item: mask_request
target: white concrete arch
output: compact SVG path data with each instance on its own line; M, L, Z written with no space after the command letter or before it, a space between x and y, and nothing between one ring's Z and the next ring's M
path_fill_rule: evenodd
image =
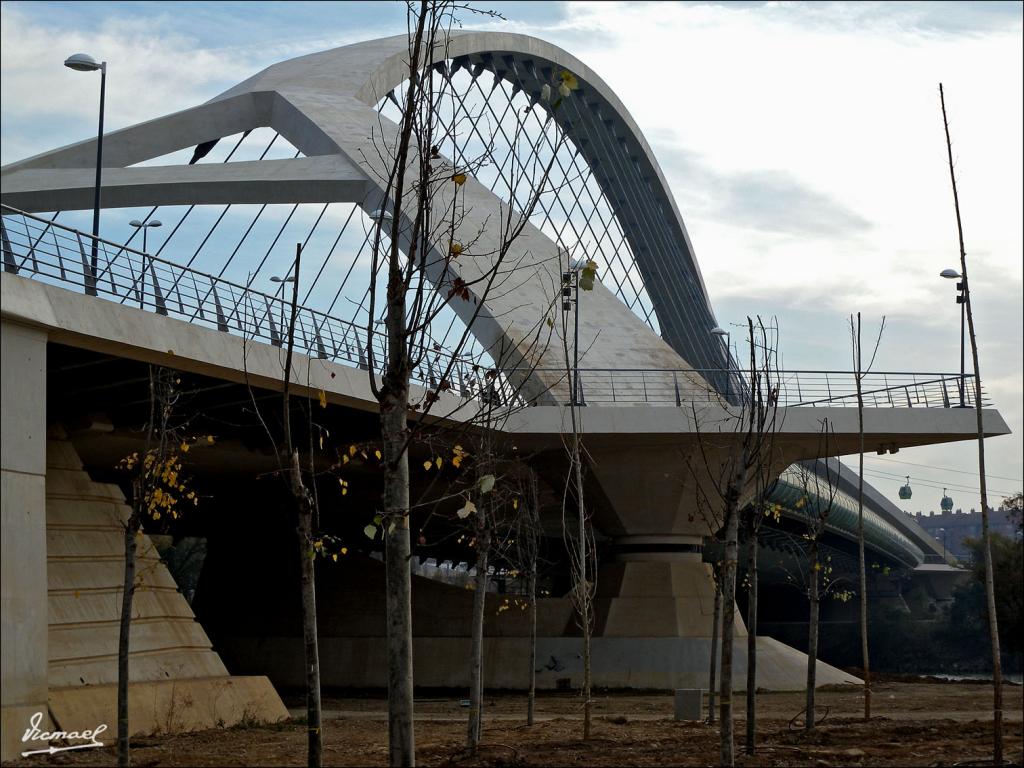
M563 68L573 73L581 84L573 105L553 115L588 160L610 200L617 202L617 214L630 241L659 318L663 338L694 368L720 368L724 360L719 340L707 334L716 325L709 298L686 227L658 161L639 127L614 91L592 69L565 50L540 39L520 34L453 31L439 60L466 60L472 65L482 65L501 77L515 69L515 76L535 98L546 80ZM275 64L219 96L218 100L267 89L282 93L320 92L353 98L369 107L375 105L408 77L408 37L401 35L351 45Z
M190 193L195 203L251 202L261 197L263 202L359 201L367 210L378 205L382 172L378 149L394 139L394 125L382 120L374 106L406 73L407 37L400 36L348 46L286 61L269 68L201 106L112 133L105 138L105 166L111 166L109 203L127 206L177 202ZM578 145L590 145L591 163L607 166L600 179L637 244L635 250L665 337L658 338L603 285L585 297L580 315L581 368L597 369L678 370L716 365L722 351L700 325L713 326L713 318L685 228L648 144L617 97L595 73L569 54L545 42L527 36L484 32L459 32L450 36L444 58L484 63L499 74L512 68L536 79L552 68L570 69L581 82L573 112L565 111L565 130L574 131ZM558 366L559 354L525 358L540 317L554 306L559 277L553 242L535 227L527 226L507 259L518 268L515 289L490 296L471 327L479 342L506 366L525 363ZM3 168L5 204L31 203L34 209L88 206L88 185L83 181L96 145L92 139ZM197 166L125 167L188 146L267 124L282 133L307 158L247 164L233 169ZM495 249L487 224L509 214L509 206L472 179L465 187L467 214L461 228L464 233L484 232L477 245L481 254ZM467 283L487 271L486 258L468 253L457 265ZM681 394L708 386L700 376L680 376ZM476 302L456 301L452 307L467 323L473 318ZM542 388L556 384L553 375L540 377ZM294 184L281 184L282 176L296 176ZM660 243L658 253L646 250L653 242Z

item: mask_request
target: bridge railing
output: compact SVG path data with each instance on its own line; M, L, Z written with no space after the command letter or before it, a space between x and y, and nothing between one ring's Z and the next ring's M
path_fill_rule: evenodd
M735 369L681 369L670 370L581 368L578 372L580 400L584 405L633 404L670 405L680 406L693 402L720 402L723 398L738 405L746 390L742 373ZM974 376L955 373L873 372L861 376L861 390L865 408L932 408L975 407ZM852 372L815 370L783 370L774 372L773 395L780 407L857 407L856 375ZM559 373L555 369L533 369L548 380ZM983 391L982 406L992 405ZM572 381L562 370L566 382ZM718 382L717 387L707 382Z
M0 222L4 270L177 319L281 346L286 337L290 314L290 301L100 238L4 205ZM745 390L742 374L735 369L689 369L661 370L580 368L578 372L578 401L586 405L682 405L694 402L738 402ZM491 370L477 362L433 346L417 350L421 362L413 371L412 380L431 389L447 389L462 397L505 404L534 405L536 400L524 400L519 384L527 380L547 382L546 401L568 401L572 376L563 369L540 368ZM386 336L307 307L298 306L295 324L295 348L306 355L367 369L372 361L380 373L387 358ZM889 372L868 374L861 379L865 406L944 408L975 405L974 377L936 373ZM800 370L778 372L775 393L779 406L856 407L856 382L853 372ZM990 403L983 393L983 406ZM92 263L95 243L95 271Z
M282 346L287 337L291 306L290 301L133 249L3 205L0 223L4 271L57 285L210 328ZM387 359L386 334L368 333L366 328L301 305L297 309L294 334L296 350L314 358L327 359L367 370L371 362L380 373ZM433 346L417 350L420 362L413 371L413 381L436 390L444 379L447 388L465 398L496 398L505 404L518 398L517 390L506 380L472 359L456 357ZM94 242L96 247L95 271L92 264Z

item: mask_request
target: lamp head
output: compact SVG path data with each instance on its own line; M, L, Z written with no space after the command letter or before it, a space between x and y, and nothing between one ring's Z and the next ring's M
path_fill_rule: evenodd
M83 53L76 53L66 59L64 63L66 67L70 68L77 71L95 71L101 69L103 65L97 62L94 58L87 54Z
M161 227L163 223L159 220L150 220L146 225L146 226L151 227Z
M270 279L271 282L280 283L284 283L295 282L295 277L293 276L282 278L278 276L271 276Z
M139 228L144 226L143 222L140 221L140 220L134 219L129 222L129 226L136 228Z
M710 330L710 333L719 337L728 336L729 332L719 326L716 326Z
M959 279L961 276L959 272L954 269L948 268L940 272L940 277L948 279Z

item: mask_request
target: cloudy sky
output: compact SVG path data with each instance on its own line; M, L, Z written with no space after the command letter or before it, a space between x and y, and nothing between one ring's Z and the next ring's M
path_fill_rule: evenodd
M987 390L1015 434L988 441L989 484L996 498L1021 488L1024 421L1022 367L1022 144L1022 4L1016 3L477 3L505 15L507 22L466 17L466 26L485 26L544 37L586 62L617 91L657 154L685 219L720 324L729 328L752 313L777 316L786 368L850 369L847 316L862 311L867 338L886 315L877 371L955 371L959 364L959 319L952 284L937 277L943 268L959 264L937 83L944 83L954 145L983 374ZM106 126L113 129L201 103L275 61L406 29L401 3L99 3L3 2L0 30L0 155L4 164L90 135L95 130L96 90L84 76L60 66L65 55L82 50L110 62ZM962 443L901 451L897 456L868 457L868 479L892 498L907 473L916 489L909 511L937 509L943 486L963 508L977 507L977 446Z

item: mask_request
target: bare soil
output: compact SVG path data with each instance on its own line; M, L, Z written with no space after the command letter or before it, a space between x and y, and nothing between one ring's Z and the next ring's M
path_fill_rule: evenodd
M737 766L955 766L992 764L991 686L969 683L886 682L874 686L874 717L867 724L861 720L862 701L859 687L837 687L818 690L817 727L809 734L802 729L803 693L764 693L758 696L759 720L757 754L743 755L745 717L742 696L737 696ZM674 722L671 694L629 695L611 693L595 696L593 738L582 741L582 707L579 697L569 693L543 695L538 699L536 725L526 727L524 695L491 696L485 710L483 743L476 757L465 755L466 713L455 696L417 699L417 762L424 766L709 766L718 764L718 727L705 724ZM304 766L306 730L300 721L270 726L239 727L133 740L133 766ZM324 702L324 765L387 765L386 702L380 698L326 698ZM1005 758L1020 765L1022 761L1022 688L1010 685L1006 689ZM116 763L112 747L24 759L11 765L101 766Z

